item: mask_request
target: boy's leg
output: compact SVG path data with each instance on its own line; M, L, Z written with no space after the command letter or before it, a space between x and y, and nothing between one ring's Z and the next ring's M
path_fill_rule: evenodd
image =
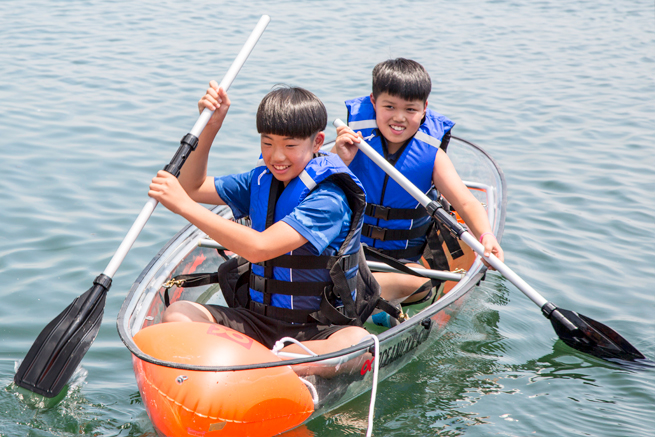
M327 339L321 340L311 340L303 341L302 344L315 353L320 355L341 350L359 343L363 338L369 334L365 329L355 326L348 326L342 328L330 335ZM315 375L325 378L331 378L339 374L348 372L359 371L366 360L371 360L371 354L367 352L359 356L336 368L332 366L324 367L310 364L306 365L296 365L292 368L298 375L303 376ZM285 352L305 354L308 352L295 344L292 344L282 349Z
M301 343L318 355L337 351L355 345L369 333L361 327L353 326L346 326L330 335L327 339L319 340L306 340ZM281 350L287 352L306 354L305 350L294 343Z
M430 280L422 277L399 273L375 272L372 274L381 287L381 296L386 300L393 304L397 304L405 301L410 295ZM423 298L430 289L425 290L427 291L412 296L406 303L417 301ZM407 263L407 267L424 268L422 265L415 263Z
M216 321L210 312L203 306L194 302L186 301L178 301L171 304L165 311L161 320L165 323L170 322L193 322L216 323Z

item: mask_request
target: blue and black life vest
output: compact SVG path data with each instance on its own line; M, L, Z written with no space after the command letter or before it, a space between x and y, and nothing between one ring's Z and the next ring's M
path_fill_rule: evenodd
M396 259L418 259L423 252L426 241L426 235L432 224L432 219L420 204L363 153L357 153L349 167L366 188L366 204L364 223L362 230L362 242ZM365 140L379 153L383 156L424 193L434 192L432 179L435 159L443 138L455 124L444 116L428 109L421 125L415 135L391 158L388 153L385 140L377 128L375 109L368 95L345 102L348 109L348 125L356 132L361 132Z
M253 229L261 232L291 213L316 186L329 180L343 190L352 212L351 222L348 234L337 252L331 246L319 255L314 247L310 242L284 255L259 263L252 263L249 283L250 291L250 302L248 307L255 312L281 320L297 323L316 322L328 324L358 324L357 285L361 228L365 204L365 193L361 184L335 154L319 154L311 160L300 175L292 180L284 187L283 183L274 178L265 165L253 170L250 194L250 215Z

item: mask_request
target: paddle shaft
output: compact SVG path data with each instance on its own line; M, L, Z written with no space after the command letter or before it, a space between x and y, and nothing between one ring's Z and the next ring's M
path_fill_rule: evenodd
M121 264L155 209L158 203L155 199L150 198L141 211L107 266L102 273L111 279ZM181 144L172 160L164 169L177 177L182 166L197 144L198 138L211 117L214 111L205 108L189 133L182 139ZM252 32L219 85L227 91L263 33L271 19L268 15L263 15Z
M431 199L421 191L410 181L360 137L360 142L355 145L364 153L422 205L426 208L430 214L445 225L463 241L512 283L538 306L541 308L549 302L494 255L484 256L484 246L451 216L443 208L437 201ZM347 126L342 120L336 119L333 123L335 127Z

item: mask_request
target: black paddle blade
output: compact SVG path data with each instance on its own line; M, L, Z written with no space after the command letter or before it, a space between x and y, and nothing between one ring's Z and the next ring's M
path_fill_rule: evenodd
M549 318L558 336L569 346L582 352L604 359L616 359L628 361L632 361L646 358L640 352L619 334L607 326L601 323L573 311L557 308L552 313Z
M60 314L47 325L37 338L20 366L14 378L15 383L19 386L49 398L55 397L64 387L74 372L96 337L102 320L106 296L111 280L108 276L100 275L94 282L94 286L78 297Z

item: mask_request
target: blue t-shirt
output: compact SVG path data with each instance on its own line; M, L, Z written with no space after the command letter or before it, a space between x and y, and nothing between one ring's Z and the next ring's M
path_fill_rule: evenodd
M344 193L337 185L330 181L325 181L320 184L298 205L282 220L307 239L316 255L335 255L347 236L350 226L352 213ZM241 218L249 215L250 205L250 191L252 172L230 175L215 178L215 185L218 195L231 209L235 218ZM328 253L323 252L329 247Z

